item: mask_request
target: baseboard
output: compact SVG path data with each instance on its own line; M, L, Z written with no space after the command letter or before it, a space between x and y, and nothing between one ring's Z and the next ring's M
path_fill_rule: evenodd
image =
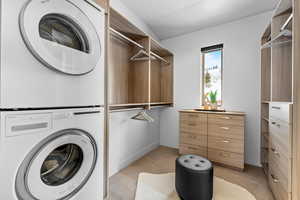
M115 167L109 169L109 176L112 176L117 173L123 169L127 167L135 161L141 158L146 155L146 154L159 147L161 145L158 143L154 143L147 146L133 154L129 156L125 159L120 161L120 162L116 168L113 168Z

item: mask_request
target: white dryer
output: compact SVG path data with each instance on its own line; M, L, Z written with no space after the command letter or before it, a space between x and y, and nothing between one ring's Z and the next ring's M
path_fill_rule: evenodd
M1 190L0 195L0 200L70 200L103 200L103 146L104 129L103 120L103 110L99 108L89 108L87 109L48 110L30 111L15 111L1 112L0 163L0 186Z
M29 108L62 107L73 107L97 105L104 105L104 90L105 26L105 15L104 10L85 0L1 0L1 37L0 42L1 46L0 81L0 108Z

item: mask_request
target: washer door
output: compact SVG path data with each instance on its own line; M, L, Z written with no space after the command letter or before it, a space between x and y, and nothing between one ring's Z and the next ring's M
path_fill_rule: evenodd
M80 8L67 0L29 0L21 11L19 21L21 33L24 41L28 48L39 61L46 66L66 74L75 75L82 75L88 73L94 69L99 61L101 56L101 43L95 28L89 19Z
M57 200L68 199L78 192L88 180L95 168L97 155L96 143L92 137L87 133L81 130L75 129L69 129L58 132L52 135L36 146L29 154L22 163L18 171L16 179L16 191L17 195L20 199L33 200L39 199L46 200Z

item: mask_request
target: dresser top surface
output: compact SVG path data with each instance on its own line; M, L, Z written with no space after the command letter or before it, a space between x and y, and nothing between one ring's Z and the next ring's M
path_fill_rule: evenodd
M188 109L186 110L179 110L179 112L186 113L197 113L212 114L228 115L239 115L243 116L247 114L243 112L233 111L220 112L210 111L200 111L192 109Z

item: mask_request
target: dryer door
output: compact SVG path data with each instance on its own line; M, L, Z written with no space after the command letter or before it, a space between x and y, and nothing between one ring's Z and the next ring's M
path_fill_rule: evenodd
M30 51L41 63L50 68L66 74L75 75L82 75L88 73L94 69L99 61L101 56L101 44L96 30L92 23L80 8L67 0L29 0L20 13L19 22L21 33L24 41Z
M59 200L64 199L68 199L79 191L89 179L96 165L97 153L96 143L92 137L89 134L82 130L74 129L67 129L54 134L47 138L35 147L28 155L22 163L18 171L16 179L16 193L20 199L33 200L39 199L46 200L51 200L55 199Z

